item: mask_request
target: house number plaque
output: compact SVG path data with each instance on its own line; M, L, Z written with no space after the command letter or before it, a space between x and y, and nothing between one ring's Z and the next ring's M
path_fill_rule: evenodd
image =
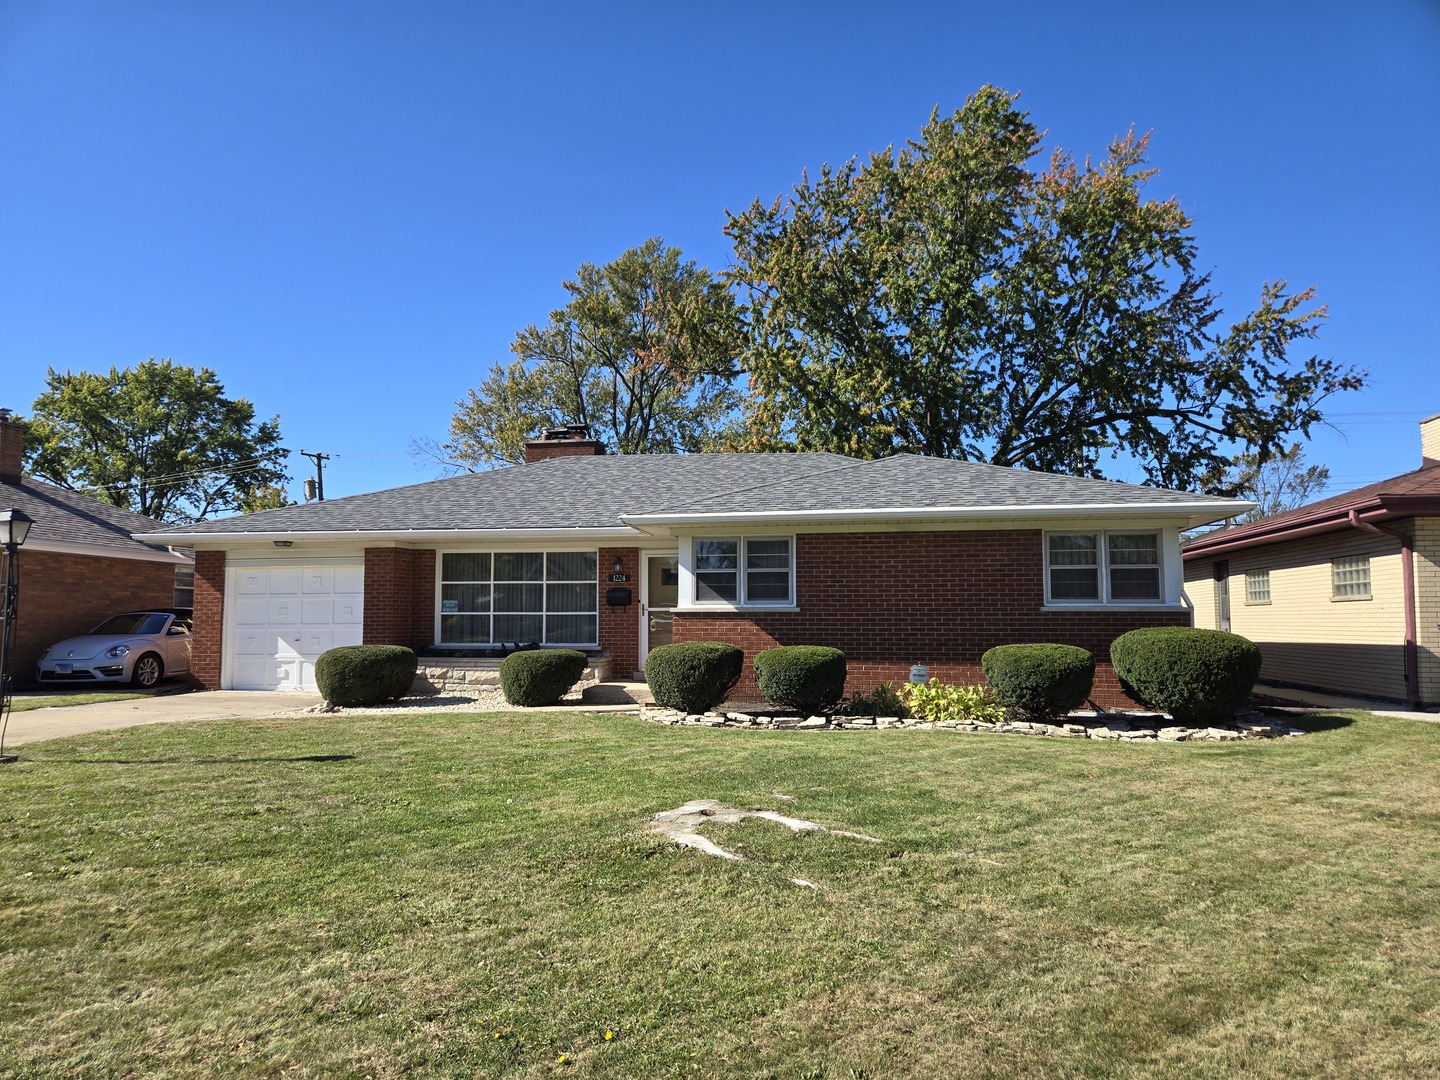
M632 579L629 573L611 573L608 578L609 582L616 583L627 583Z

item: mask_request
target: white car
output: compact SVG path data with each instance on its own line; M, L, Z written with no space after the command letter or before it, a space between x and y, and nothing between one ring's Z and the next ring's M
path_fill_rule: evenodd
M151 688L164 677L188 672L190 668L191 617L187 609L128 612L108 618L88 634L64 640L46 650L37 665L37 678L41 683L78 682L86 681L131 683L140 687Z

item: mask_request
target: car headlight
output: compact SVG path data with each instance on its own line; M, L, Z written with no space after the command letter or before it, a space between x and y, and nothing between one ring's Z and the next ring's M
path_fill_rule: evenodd
M121 644L112 647L105 652L105 655L112 658L123 659L131 651L128 645Z

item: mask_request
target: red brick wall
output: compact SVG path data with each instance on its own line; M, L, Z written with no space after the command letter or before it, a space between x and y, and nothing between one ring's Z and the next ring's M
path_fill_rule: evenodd
M616 678L628 678L631 673L639 669L639 610L641 570L639 552L633 548L600 548L598 553L599 561L599 625L598 638L601 649L612 655L612 672ZM611 587L625 587L631 590L632 603L626 607L608 607L605 602L606 590ZM624 573L629 575L631 581L610 586L609 580L617 556L621 559Z
M364 563L363 641L367 644L395 644L420 649L434 642L435 588L435 552L431 550L415 550L396 548L366 548Z
M731 695L738 700L758 698L752 667L754 653L776 645L817 644L836 647L846 652L850 693L867 692L879 683L906 681L912 663L926 663L931 674L947 682L983 683L979 659L990 646L1021 642L1061 642L1090 649L1099 663L1093 699L1105 706L1129 705L1107 661L1110 642L1121 633L1145 625L1189 625L1188 611L1044 611L1043 533L1035 529L986 532L877 533L801 535L796 538L797 612L677 613L674 621L675 641L720 640L742 646L747 652L746 673Z
M33 686L35 666L46 648L67 637L84 634L108 616L130 610L172 606L174 595L174 563L63 554L21 548L18 558L19 591L16 640L12 645L11 671L18 685ZM0 575L3 571L4 556L0 552Z
M207 689L220 689L226 562L226 553L222 551L197 551L195 557L194 621L191 649L192 672L197 682Z

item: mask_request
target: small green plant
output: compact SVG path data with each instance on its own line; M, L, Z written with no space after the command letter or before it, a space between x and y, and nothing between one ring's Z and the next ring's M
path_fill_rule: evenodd
M686 642L657 647L649 652L644 669L646 680L657 704L688 713L702 713L720 704L742 675L745 655L741 648L724 642Z
M926 684L902 684L899 694L912 716L931 722L953 721L967 723L995 724L1005 720L1005 708L994 700L988 687L946 684L932 677Z
M500 668L501 689L508 703L528 707L548 706L557 703L583 675L588 664L586 655L576 650L562 649L525 650L513 653L502 661Z
M340 706L369 706L396 700L406 695L411 689L418 663L416 655L411 649L402 646L371 644L333 648L321 654L315 665L316 686L327 702Z
M861 716L909 717L910 713L907 704L892 682L878 686L868 694L857 695L845 701L840 710L844 715Z
M825 646L798 645L777 647L757 653L754 662L758 689L771 702L789 707L806 714L832 712L843 695L846 678L846 661L843 651Z

